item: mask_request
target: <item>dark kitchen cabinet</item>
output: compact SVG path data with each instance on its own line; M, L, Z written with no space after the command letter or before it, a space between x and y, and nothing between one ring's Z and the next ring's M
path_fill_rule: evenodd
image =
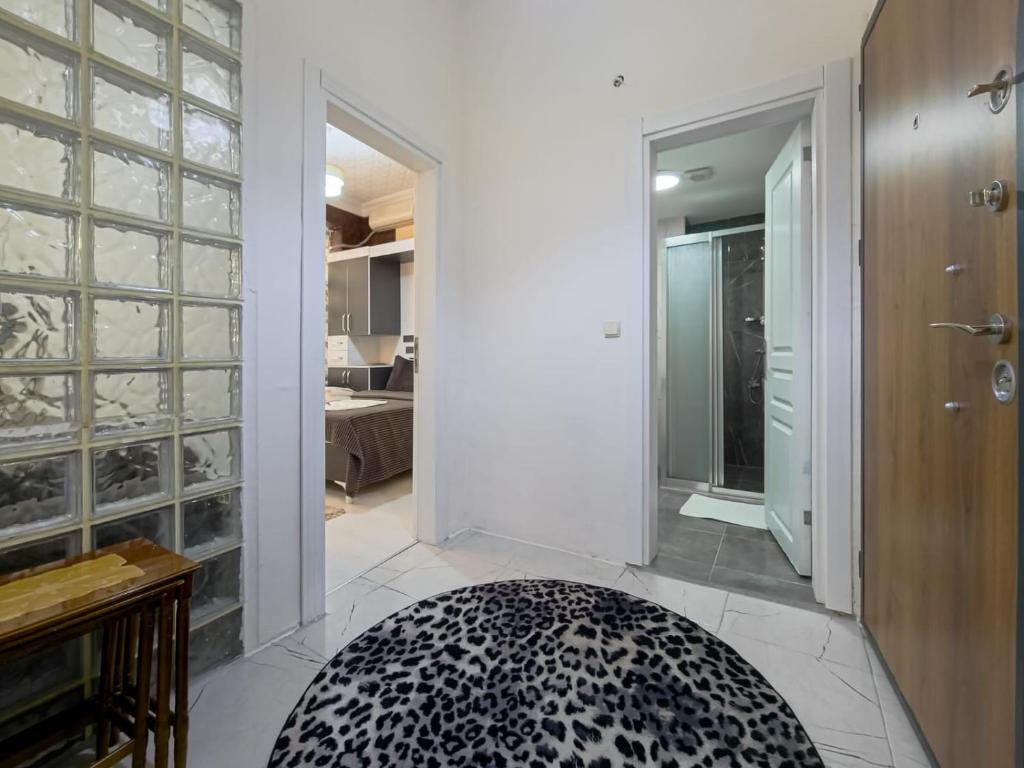
M365 256L328 263L328 335L366 336L371 335L399 335L401 327L400 292L400 265L393 260L375 259Z

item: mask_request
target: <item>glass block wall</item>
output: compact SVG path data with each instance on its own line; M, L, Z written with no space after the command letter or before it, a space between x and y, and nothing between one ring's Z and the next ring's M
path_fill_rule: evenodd
M198 671L241 651L241 357L240 6L233 0L0 0L0 575L141 535L202 562L193 603L193 664ZM76 681L89 677L89 648L78 642L0 669L0 711L6 719L76 694Z

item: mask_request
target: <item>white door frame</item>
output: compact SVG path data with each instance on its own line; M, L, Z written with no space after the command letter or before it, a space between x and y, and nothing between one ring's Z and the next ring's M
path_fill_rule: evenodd
M417 172L416 201L416 243L415 328L419 340L418 369L414 398L414 455L413 490L417 513L417 538L432 544L444 539L447 529L436 506L437 328L436 293L442 213L441 182L445 164L443 153L354 93L314 63L304 61L301 291L302 309L300 340L300 405L301 433L300 452L301 620L304 625L321 617L325 611L325 428L323 391L325 371L324 349L325 317L325 219L324 170L326 163L325 132L328 122Z
M688 144L810 114L812 123L813 250L812 393L812 581L816 599L835 611L854 613L855 569L860 510L855 508L854 493L860 482L854 460L860 437L854 377L860 355L854 344L860 289L854 244L853 217L854 209L853 62L843 59L794 77L702 103L673 114L642 120L644 293L643 298L643 451L642 506L638 513L633 551L637 562L649 563L656 553L658 509L657 268L658 260L657 226L651 200L656 153L664 147Z

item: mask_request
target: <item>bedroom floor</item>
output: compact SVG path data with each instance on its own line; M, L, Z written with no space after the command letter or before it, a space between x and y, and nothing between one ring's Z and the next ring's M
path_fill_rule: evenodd
M326 504L328 514L344 508L344 513L326 521L326 592L330 593L368 570L415 543L415 509L412 493L412 473L408 472L389 480L367 488L350 502L346 502L344 490L329 482L326 488Z

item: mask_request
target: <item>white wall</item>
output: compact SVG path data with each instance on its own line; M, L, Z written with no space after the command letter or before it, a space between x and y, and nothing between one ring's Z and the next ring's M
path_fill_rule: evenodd
M460 520L487 530L621 561L627 558L641 496L642 428L642 185L640 120L719 95L784 78L857 52L873 0L822 3L818 0L721 0L714 2L583 0L475 0L466 6L465 92L467 175L464 240L467 252L462 314L473 319L463 330L460 364L450 373L446 386L460 393L460 409L488 428L465 429L460 438L460 483L453 499ZM622 338L605 340L601 333L604 320L622 320ZM626 78L622 88L611 87L618 73Z
M299 514L299 361L303 56L308 56L335 79L444 153L446 162L443 185L442 260L457 253L460 142L458 0L372 0L303 0L296 2L257 0L245 3L244 54L244 220L246 287L246 455L246 595L252 599L258 586L259 606L249 599L246 644L251 649L286 632L299 622L300 559ZM442 277L438 290L441 307L456 307L449 295L454 287Z

